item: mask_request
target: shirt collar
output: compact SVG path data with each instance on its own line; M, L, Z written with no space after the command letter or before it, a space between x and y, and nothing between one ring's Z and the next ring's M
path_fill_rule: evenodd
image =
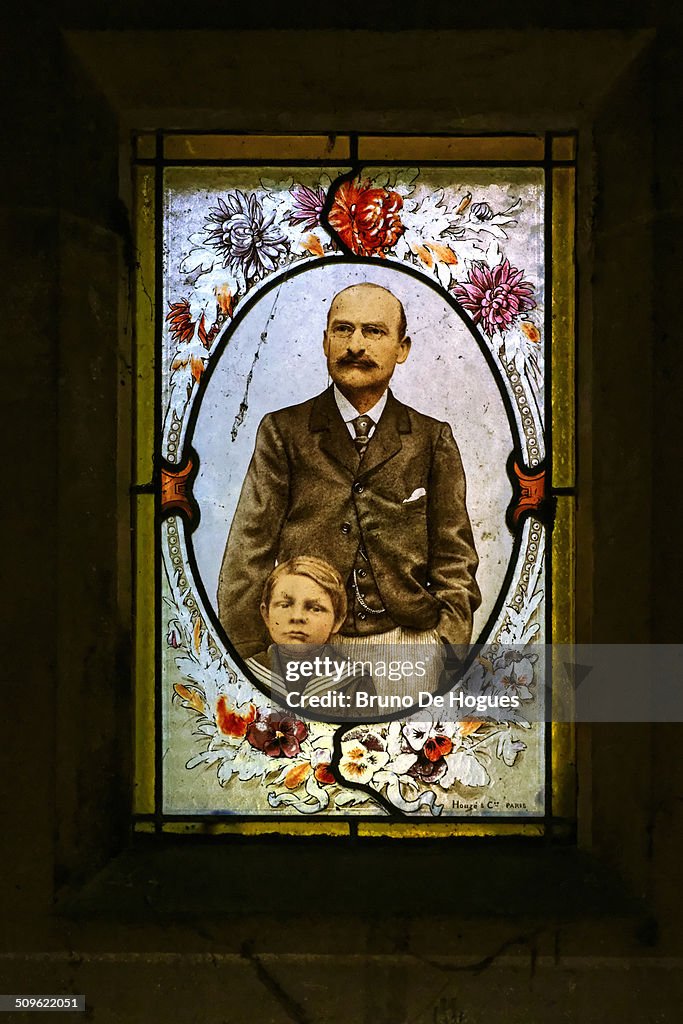
M333 389L335 401L344 422L348 424L359 416L359 412L348 400L339 389L335 383ZM378 424L385 407L388 396L388 388L375 405L364 414L370 417L376 425Z

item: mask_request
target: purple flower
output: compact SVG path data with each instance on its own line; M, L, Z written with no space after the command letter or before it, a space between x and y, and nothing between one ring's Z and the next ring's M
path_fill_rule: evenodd
M217 250L223 259L223 266L235 272L241 270L246 280L257 280L266 273L274 270L278 260L287 252L288 244L284 236L274 221L275 212L266 217L261 205L254 194L247 196L238 189L227 194L226 199L218 198L218 206L210 209L208 228L207 244Z
M500 264L492 268L483 262L475 261L470 269L468 282L456 284L452 290L465 309L471 312L475 324L481 323L486 334L491 337L496 331L503 335L508 331L517 317L522 313L534 308L536 304L532 296L534 287L531 282L523 279L524 272L511 267L508 260L504 259Z
M290 216L290 224L301 224L303 230L316 228L320 223L320 219L326 196L324 189L320 185L313 189L303 185L297 185L289 191L294 200L294 209Z
M246 739L252 747L263 752L270 757L285 757L290 758L299 754L301 742L306 739L308 732L306 725L301 721L293 717L277 713L272 713L263 718L259 717L250 724L246 732Z

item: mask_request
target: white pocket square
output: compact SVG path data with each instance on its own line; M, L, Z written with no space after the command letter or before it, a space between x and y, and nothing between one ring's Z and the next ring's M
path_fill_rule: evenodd
M420 487L415 489L410 496L404 499L402 503L408 503L413 502L426 495L426 491L424 487Z

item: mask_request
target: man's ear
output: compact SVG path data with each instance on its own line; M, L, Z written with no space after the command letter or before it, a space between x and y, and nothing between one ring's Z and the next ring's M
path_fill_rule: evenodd
M407 336L400 342L399 353L396 362L399 364L405 362L409 354L411 346L411 338Z
M259 610L266 627L268 627L268 610L266 604L261 602Z
M325 330L323 334L323 349L326 359L329 355L329 343L327 330Z

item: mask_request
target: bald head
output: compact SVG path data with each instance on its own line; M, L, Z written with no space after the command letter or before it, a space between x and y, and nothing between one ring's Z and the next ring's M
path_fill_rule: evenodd
M396 313L396 327L400 341L407 335L407 322L404 307L400 300L388 289L373 283L366 282L344 288L333 297L328 313L327 324L328 330L334 313L336 304L346 296L350 298L357 296L361 298L365 292L368 298L372 298L373 294L381 301L383 300L383 306L393 307Z
M406 334L406 319L402 304L388 289L373 284L363 283L346 288L333 297L323 340L323 347L327 360L329 374L335 384L360 413L372 408L387 389L396 365L405 362L410 349L410 340Z

